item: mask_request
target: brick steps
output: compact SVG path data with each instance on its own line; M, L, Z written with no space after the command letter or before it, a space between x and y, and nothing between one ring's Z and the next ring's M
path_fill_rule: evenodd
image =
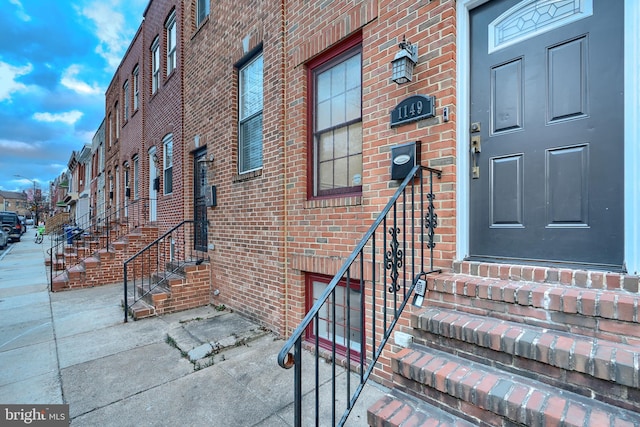
M526 363L527 370L548 376L550 367L558 368L564 372L553 372L564 378L574 372L583 374L621 386L639 388L640 347L620 343L594 339L590 337L542 328L524 324L505 321L483 316L478 316L458 311L439 308L429 308L411 317L412 326L416 329L415 334L417 340L434 342L439 345L454 344L459 351L482 353L486 355L490 352L476 350L474 347L495 351L492 358L497 362L509 362L512 366L514 358L522 358L539 364Z
M135 229L129 234L118 240L113 241L106 247L106 237L102 236L92 239L77 239L73 245L62 245L53 256L53 269L54 273L52 289L56 291L89 287L122 282L123 278L122 262L152 241L157 237L157 226L144 226ZM51 260L44 260L47 267L51 267Z
M450 414L433 406L425 404L419 400L396 390L392 390L391 392L380 399L368 410L367 417L368 425L372 427L401 427L420 426L427 427L431 426L436 427L471 427L475 425Z
M452 415L478 425L502 426L507 425L558 425L582 427L625 426L630 427L640 425L640 414L545 384L539 381L504 371L448 353L415 344L398 352L392 359L392 368L395 383L410 393L421 395L425 402L418 408L427 408L431 405L444 405ZM412 425L407 422L419 409L411 408L403 412L402 421L397 416L395 423L378 425ZM379 402L369 409L369 415L374 411Z
M428 276L423 308L410 311L408 325L399 330L412 336L408 348L395 347L389 352L394 390L369 409L369 425L389 426L440 425L429 414L436 410L458 418L439 420L445 425L464 420L474 425L493 426L537 425L590 426L640 426L640 297L637 277L614 273L468 262L454 263L454 271Z
M620 288L614 289L605 289L585 288L557 283L522 281L449 273L431 276L427 282L429 304L446 308L455 308L472 314L489 315L498 319L529 323L534 325L607 339L640 346L640 315L639 308L640 294L626 291Z

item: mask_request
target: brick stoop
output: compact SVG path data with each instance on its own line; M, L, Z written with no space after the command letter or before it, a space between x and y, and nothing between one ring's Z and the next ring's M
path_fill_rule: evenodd
M151 290L149 285L137 286L136 295L144 295L137 302L131 295L128 300L129 314L135 321L148 317L176 312L207 305L210 301L209 297L210 285L210 266L208 262L199 262L197 263L188 263L177 268L175 272L157 274L153 275Z
M369 424L379 426L438 425L421 415L424 422L415 422L417 414L429 413L435 408L474 425L497 426L531 425L602 426L640 426L640 296L637 292L638 278L620 274L465 262L454 265L454 272L428 276L424 308L410 313L410 326L401 330L413 336L412 344L390 356L395 394L386 396L369 409Z
M60 248L57 253L53 254L53 282L51 287L52 292L98 286L123 282L123 267L124 261L157 238L158 230L156 226L147 225L138 228L120 239L112 242L106 248L106 238L100 238L101 244L96 247L96 241L87 242L93 250L82 246L83 240L75 241L73 245L66 245ZM51 267L51 260L45 260L45 266Z

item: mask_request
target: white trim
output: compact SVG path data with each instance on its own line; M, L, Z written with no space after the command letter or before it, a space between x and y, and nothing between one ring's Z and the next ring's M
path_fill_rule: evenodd
M640 91L640 27L638 23L640 16L640 3L636 0L625 0L624 27L625 42L624 49L624 71L625 75L624 88L624 110L625 162L624 166L625 174L624 178L625 186L624 194L625 200L625 245L624 249L627 271L631 274L638 274L640 267L640 149L640 105L638 101L638 95Z
M625 205L624 238L625 265L629 274L638 274L640 270L640 104L637 97L640 92L640 26L636 25L640 17L640 3L636 0L624 0L624 34L625 38L624 53L624 110L624 170L625 187L624 192ZM490 0L458 0L457 7L457 132L457 149L456 204L458 208L456 238L456 259L461 260L469 255L469 168L468 143L469 139L470 85L469 64L470 58L469 11Z

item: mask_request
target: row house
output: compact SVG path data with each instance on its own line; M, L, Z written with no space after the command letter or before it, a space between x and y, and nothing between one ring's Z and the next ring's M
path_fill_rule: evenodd
M321 356L396 390L369 408L369 425L433 419L492 425L520 425L577 419L576 425L633 425L638 423L639 303L640 236L638 187L640 54L637 50L639 6L632 0L423 0L350 0L346 2L150 0L141 25L107 91L103 156L93 141L92 154L104 159L104 179L93 194L103 187L109 212L119 212L141 199L145 218L163 231L186 219L196 223L190 245L205 254L196 267L209 270L195 282L182 283L205 302L224 304L289 339L277 359L284 368L297 361L301 347L311 348L316 360ZM333 395L329 404L348 414L352 395L347 385L347 399ZM317 376L295 382L318 387L338 380Z

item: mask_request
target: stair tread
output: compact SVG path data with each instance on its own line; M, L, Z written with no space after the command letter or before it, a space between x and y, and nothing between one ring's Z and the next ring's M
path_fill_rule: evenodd
M368 424L373 427L383 426L388 427L432 426L435 427L471 427L475 425L445 411L400 391L396 389L394 389L370 406L367 411L367 416Z
M498 351L548 364L562 369L580 372L605 380L636 388L640 386L639 372L637 367L640 363L640 347L587 336L498 319L486 316L480 316L456 310L438 307L425 309L412 315L412 326L417 329Z
M552 319L561 319L567 316L582 316L603 320L600 325L609 332L616 333L623 325L626 335L640 338L640 333L636 332L640 323L640 294L621 290L596 289L542 282L519 281L488 277L481 277L458 273L444 273L427 277L427 288L434 296L428 295L429 299L437 298L436 294L448 294L468 298L467 302L475 307L490 309L497 304L508 304L518 307L537 309L539 313L554 313Z
M436 389L440 392L469 403L517 423L531 425L532 421L545 418L558 423L564 420L569 425L581 418L573 413L581 413L584 419L575 425L593 425L586 421L601 418L606 419L613 425L640 425L640 414L615 406L548 385L534 379L517 375L447 353L420 345L413 344L394 355L392 359L392 367L395 374L410 381ZM565 419L567 413L572 413L572 419Z

